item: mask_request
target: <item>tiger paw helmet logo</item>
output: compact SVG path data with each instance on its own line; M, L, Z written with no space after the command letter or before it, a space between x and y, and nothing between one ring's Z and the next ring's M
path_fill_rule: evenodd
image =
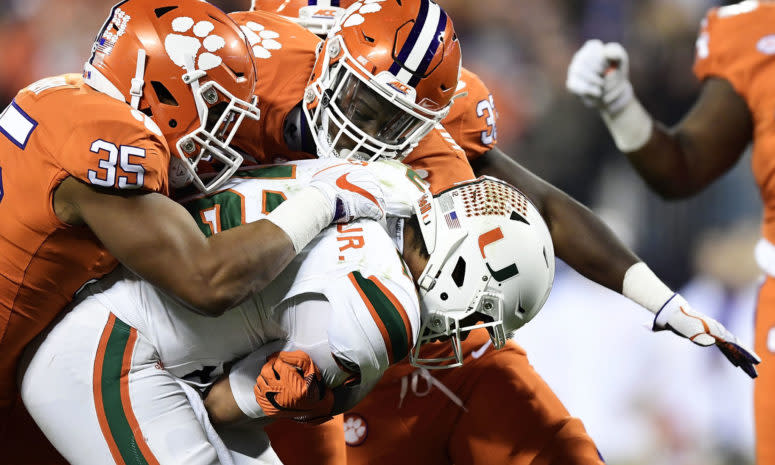
M271 50L276 50L282 48L282 44L275 39L279 38L279 33L266 29L263 25L250 21L245 25L241 25L240 28L243 32L256 58L267 59L271 57Z
M346 413L344 416L344 431L346 444L349 446L354 447L361 445L366 440L368 433L367 421L360 415L353 413Z
M171 60L178 66L185 68L186 62L186 57L195 57L195 65L198 70L207 71L220 65L223 59L215 53L226 45L224 38L215 34L210 34L215 28L213 23L205 20L196 22L190 17L177 17L172 22L172 28L175 33L169 34L164 38L164 47ZM204 47L204 51L199 52Z

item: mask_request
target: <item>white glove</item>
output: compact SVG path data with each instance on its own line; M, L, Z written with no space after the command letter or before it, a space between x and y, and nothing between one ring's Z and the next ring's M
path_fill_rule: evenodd
M420 175L408 166L396 160L380 160L368 163L368 168L374 175L380 184L385 195L386 209L387 216L409 218L414 212L414 205L426 194L428 198L432 198L428 183L422 179Z
M574 55L568 69L566 84L567 89L572 93L580 97L587 106L597 108L610 115L617 115L633 98L632 86L628 78L629 60L626 50L619 43L608 43L604 44L599 40L593 39L587 41Z
M653 123L634 95L633 89L628 77L629 67L629 59L626 50L618 43L603 43L599 40L593 39L587 41L574 55L569 66L565 87L572 93L576 95L588 106L599 110L619 149L624 152L634 151L642 147L649 139Z
M385 217L385 195L378 181L362 162L341 161L343 162L323 169L314 174L309 185L320 190L334 206L333 223L347 223L358 218L367 218L379 221L383 221Z
M653 331L670 330L680 336L684 337L701 346L707 346L716 345L732 364L739 367L752 378L757 378L756 366L761 360L753 351L743 346L737 338L725 328L722 324L711 318L693 310L685 299L676 293L666 302L660 311L656 314L653 325Z

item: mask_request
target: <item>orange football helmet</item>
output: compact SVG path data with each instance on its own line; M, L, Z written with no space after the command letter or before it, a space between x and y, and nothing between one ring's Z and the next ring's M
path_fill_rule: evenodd
M252 0L251 11L265 11L278 14L304 27L316 35L325 36L331 28L335 25L336 21L355 0Z
M352 4L330 32L320 51L309 83L305 92L303 109L306 115L321 157L332 156L363 159L390 158L402 159L438 123L447 115L460 73L461 51L451 20L441 7L431 0L365 0Z
M228 145L244 118L258 119L259 111L255 104L254 90L256 73L244 35L229 17L215 6L200 0L124 0L115 5L95 40L90 58L84 66L84 79L87 84L99 91L130 104L132 108L143 112L155 122L175 155L171 164L171 184L179 186L191 181L203 192L212 192L225 182L242 163L242 156ZM207 162L207 169L198 169L201 161Z

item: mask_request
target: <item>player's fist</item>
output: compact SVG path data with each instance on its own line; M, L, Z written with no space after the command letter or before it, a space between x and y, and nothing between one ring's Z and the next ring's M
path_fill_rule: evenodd
M379 183L372 173L367 169L364 162L342 161L321 170L313 175L310 185L316 187L327 197L334 207L334 216L331 222L340 223L346 223L358 218L368 218L379 221L383 220L385 216L385 204L384 193Z
M678 294L674 294L656 315L653 325L653 331L669 330L702 346L716 345L732 364L739 367L752 378L758 376L755 367L760 362L760 358L751 350L743 346L738 339L719 322L692 309L684 298Z
M569 66L566 82L566 88L572 93L578 96L588 106L597 108L610 115L617 115L633 98L633 89L628 77L629 59L626 51L619 43L603 43L599 40L593 39L587 41L574 55Z
M292 418L298 421L315 421L320 419L324 421L330 417L333 408L334 398L332 391L327 388L317 367L306 353L302 351L287 352L283 351L270 355L257 378L254 388L254 394L257 401L267 416L275 418Z
M368 163L368 168L375 176L382 187L385 197L387 216L409 218L414 212L414 207L423 196L432 197L428 184L419 174L406 165L396 160L385 159Z

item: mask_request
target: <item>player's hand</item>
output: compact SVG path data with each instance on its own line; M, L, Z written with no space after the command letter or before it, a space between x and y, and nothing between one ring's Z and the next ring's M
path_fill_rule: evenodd
M396 160L385 159L368 163L368 168L375 176L382 187L385 197L387 216L408 218L414 214L414 207L424 195L431 199L430 185L416 172L406 165Z
M617 114L634 98L633 89L628 77L629 60L627 52L620 44L612 42L603 44L600 40L594 39L587 41L574 55L569 66L566 82L566 88L572 93L578 96L588 106L596 108L612 116Z
M304 422L321 422L329 419L333 408L334 398L332 391L327 388L317 367L306 353L302 351L287 352L283 351L270 355L257 378L254 393L257 401L267 416L275 418L290 418Z
M332 222L339 223L346 223L358 218L368 218L379 221L384 220L386 209L384 195L379 183L372 173L360 162L343 161L323 169L313 175L310 185L316 187L327 196L334 206L334 216Z
M692 309L684 298L678 294L674 294L656 315L653 325L653 331L669 330L702 346L716 345L732 364L739 367L752 378L758 377L755 366L761 362L760 358L751 350L744 347L740 341L719 322Z

